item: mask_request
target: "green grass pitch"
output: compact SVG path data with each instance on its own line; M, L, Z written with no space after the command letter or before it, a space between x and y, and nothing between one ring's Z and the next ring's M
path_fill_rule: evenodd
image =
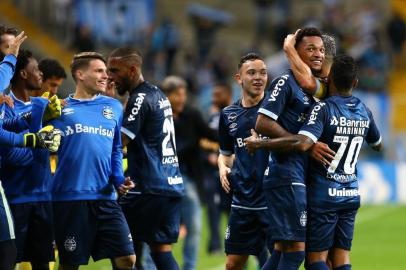
M386 205L382 206L365 206L361 207L356 220L355 235L351 254L352 268L356 270L402 270L406 269L406 206L392 205ZM204 216L203 221L203 229L197 270L220 270L224 269L225 255L223 254L209 256L206 252L207 239L208 235L206 218ZM79 269L96 270L107 270L111 269L109 262L105 260L96 263L92 262L87 266L83 266ZM175 247L174 255L181 266L181 250L182 240ZM250 259L247 270L257 270L255 259ZM225 228L225 218L223 224Z

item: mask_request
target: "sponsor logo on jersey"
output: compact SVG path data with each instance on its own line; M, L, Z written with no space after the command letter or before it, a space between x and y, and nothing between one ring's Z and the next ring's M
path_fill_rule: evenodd
M237 113L233 112L228 115L228 119L230 122L234 122L237 118Z
M327 175L327 179L330 179L340 183L346 183L355 181L357 179L357 175L355 174L344 174L332 173L328 173Z
M300 215L300 220L299 218L300 224L302 227L306 227L307 221L307 211L302 211Z
M63 114L65 115L69 115L74 113L74 109L72 108L66 107L68 108L64 108L62 111Z
M64 243L64 247L66 251L71 252L75 251L77 246L76 242L74 237L70 237L68 236L65 241Z
M289 77L289 75L285 75L281 76L277 83L275 85L272 91L268 100L269 101L271 102L276 101L276 98L279 94L281 90L281 88L286 82Z
M135 116L138 114L144 100L146 94L144 93L138 93L132 108L131 111L130 115L128 117L128 121L130 122L135 120Z
M329 196L334 197L355 197L360 195L359 190L357 189L347 189L343 188L341 189L333 188L329 188L328 191Z
M170 101L166 98L167 99L162 99L158 101L159 105L160 110L161 109L166 108L171 106Z
M72 128L72 126L66 126L64 133L65 136L69 136L75 134L85 133L104 136L111 138L115 137L114 136L114 128L110 129L104 128L102 126L96 127L79 124L75 124Z
M181 176L177 176L173 177L169 177L167 178L168 182L169 185L173 185L182 184L183 182L183 180Z
M338 121L336 117L337 116L333 116L330 121L330 125L338 126L336 125L338 125Z
M104 106L103 111L102 113L105 118L110 120L114 118L114 113L111 107L105 107Z
M315 105L313 109L309 118L308 125L312 125L315 124L315 120L317 119L318 113L320 110L325 104L324 102L320 102L316 105Z
M366 133L366 128L370 128L369 127L370 120L365 120L359 119L361 120L348 119L345 117L340 117L338 121L338 125L336 130L336 134L361 135L365 135Z

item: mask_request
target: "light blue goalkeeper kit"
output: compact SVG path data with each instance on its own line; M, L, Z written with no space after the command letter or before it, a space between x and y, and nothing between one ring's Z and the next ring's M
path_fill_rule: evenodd
M121 135L120 131L122 118L122 106L118 101L109 97L99 95L89 100L82 100L73 98L72 96L66 99L66 104L62 111L62 116L51 122L54 126L62 131L62 139L58 154L58 165L54 177L54 183L52 192L54 201L97 200L116 200L116 194L114 186L118 187L124 181L124 177L122 167L122 152Z

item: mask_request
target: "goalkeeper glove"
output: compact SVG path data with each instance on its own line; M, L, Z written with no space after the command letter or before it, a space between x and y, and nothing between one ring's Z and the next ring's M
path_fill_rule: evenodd
M61 102L59 98L55 95L50 98L49 97L50 92L46 92L41 96L44 98L48 99L49 101L49 103L44 113L44 117L43 118L44 122L57 118L61 116Z
M45 148L47 149L51 152L57 152L60 144L61 138L61 133L59 129L55 129L52 125L48 125L43 128L37 133L28 133L24 134L24 147Z

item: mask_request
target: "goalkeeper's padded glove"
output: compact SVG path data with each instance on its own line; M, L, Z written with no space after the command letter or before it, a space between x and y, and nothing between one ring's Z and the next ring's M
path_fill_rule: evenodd
M24 134L24 147L45 148L47 149L51 152L57 152L61 141L61 133L59 129L55 129L52 125L48 125L43 128L37 133L28 133Z
M49 101L49 103L46 109L45 110L43 118L43 121L46 122L53 119L57 118L61 116L61 102L59 98L55 95L50 98L49 97L50 92L46 92L41 96L44 98L48 99Z

